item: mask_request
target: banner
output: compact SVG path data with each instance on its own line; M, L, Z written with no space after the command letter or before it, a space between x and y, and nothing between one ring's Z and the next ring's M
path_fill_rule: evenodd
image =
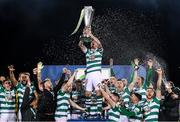
M44 65L44 68L42 70L42 80L44 80L46 78L50 78L52 81L53 85L54 85L56 81L60 79L62 72L63 68L65 67L73 72L75 70L79 68L86 68L86 66L84 65ZM129 65L114 65L113 67L113 71L114 73L116 78L120 79L124 78L128 79L129 82L131 75L133 71L133 68ZM138 75L144 77L146 80L146 69L142 66L141 65L138 71ZM109 65L102 65L102 69L105 68L109 68Z

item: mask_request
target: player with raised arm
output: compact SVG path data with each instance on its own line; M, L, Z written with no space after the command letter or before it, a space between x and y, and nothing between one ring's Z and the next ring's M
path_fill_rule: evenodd
M85 94L86 98L86 102L85 103L87 108L90 108L91 104L91 96L93 89L95 89L97 98L97 102L98 110L100 113L102 109L102 99L101 92L100 92L98 87L96 86L102 81L101 72L102 57L103 49L100 41L92 34L91 29L90 27L85 27L83 31L83 35L84 34L91 38L91 46L89 50L85 45L84 45L82 40L80 40L79 45L79 46L84 53L85 53L86 59L86 80L87 78L86 90Z

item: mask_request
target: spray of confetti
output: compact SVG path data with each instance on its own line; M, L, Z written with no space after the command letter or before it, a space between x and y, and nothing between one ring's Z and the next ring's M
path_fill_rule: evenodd
M105 9L100 16L95 14L92 25L92 31L95 36L98 37L104 47L103 64L108 64L108 60L113 57L114 61L114 64L118 64L122 65L126 64L130 64L130 61L136 57L141 58L143 63L148 56L153 57L155 63L155 67L162 66L165 71L167 66L164 60L160 56L165 54L164 49L166 47L166 43L163 42L163 38L160 31L158 13L149 13L147 17L147 13L132 10L122 9L115 10L111 9ZM51 40L45 42L43 50L43 57L49 57L45 59L48 64L69 64L73 65L78 64L85 64L85 59L83 54L78 47L79 37L82 31L81 31L83 27L81 25L80 31L75 35L71 37L67 36L70 34L65 34L64 40L55 39Z

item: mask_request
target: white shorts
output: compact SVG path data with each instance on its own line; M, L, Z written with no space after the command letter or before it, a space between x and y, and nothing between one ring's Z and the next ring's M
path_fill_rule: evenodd
M128 117L124 115L120 115L120 122L129 122Z
M12 122L16 121L16 114L14 113L1 113L0 116L0 122L6 122L4 121L8 122L6 121L12 121Z
M87 84L86 85L86 91L92 91L94 87L96 89L94 90L99 90L99 87L98 89L97 85L102 82L102 75L100 71L94 71L96 72L91 72L86 75Z
M55 118L55 121L58 122L67 122L67 117L63 117L59 118Z
M141 122L141 120L135 119L129 119L129 122Z
M80 115L81 114L72 114L71 117L71 119L79 119Z

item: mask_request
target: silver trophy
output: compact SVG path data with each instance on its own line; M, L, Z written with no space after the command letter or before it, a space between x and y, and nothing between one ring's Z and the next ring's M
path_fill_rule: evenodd
M86 27L91 27L91 25L94 13L94 8L93 10L92 6L85 6L84 9L84 22Z
M81 14L77 25L75 29L71 35L75 34L78 30L82 22L82 21L84 17L84 21L85 27L91 27L93 17L94 13L94 8L93 10L92 6L83 6L85 7L81 10ZM84 42L91 42L91 39L85 35L84 34L80 36L80 40L82 40Z

